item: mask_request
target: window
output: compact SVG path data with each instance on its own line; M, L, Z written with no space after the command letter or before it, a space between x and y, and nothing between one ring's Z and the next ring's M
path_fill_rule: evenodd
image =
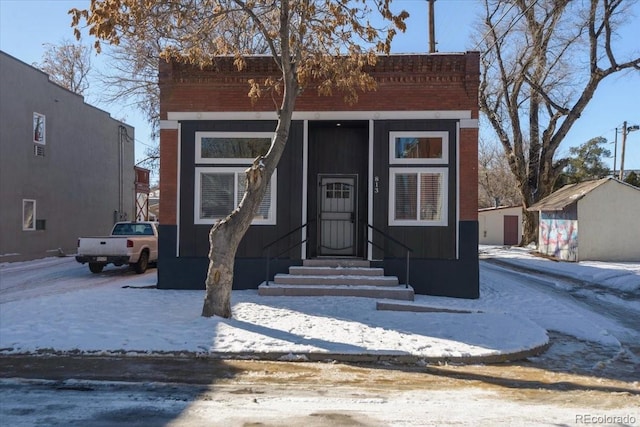
M139 223L137 224L121 223L115 225L112 231L112 235L142 235L153 236L153 230L150 224Z
M345 183L341 183L330 183L326 185L326 199L349 199L350 197L351 186Z
M267 153L270 147L273 133L257 132L196 132L196 163L209 163L246 164L251 162L256 158Z
M196 179L194 219L196 224L212 224L231 213L239 204L244 194L246 183L245 167L230 168L214 167L209 168L196 168ZM261 203L258 211L252 222L253 225L274 225L276 221L276 203L277 169L272 176L265 195Z
M23 207L22 226L23 231L29 231L36 230L36 200L23 199L22 204Z
M401 132L390 132L390 164L446 164L448 161L448 132L432 132L405 131Z
M447 171L443 169L427 168L390 168L390 177L389 225L408 226L422 225L427 226L447 226Z
M46 135L45 116L42 114L34 112L33 115L33 142L44 145L46 142Z

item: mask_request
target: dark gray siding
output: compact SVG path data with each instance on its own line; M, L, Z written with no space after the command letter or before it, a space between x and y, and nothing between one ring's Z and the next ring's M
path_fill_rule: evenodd
M275 130L276 123L269 121L186 121L181 123L181 165L180 188L180 257L207 257L209 248L208 235L212 225L194 224L195 154L195 131L224 131L271 132ZM263 246L301 225L301 215L302 173L302 122L294 121L291 126L288 144L278 166L277 195L277 218L276 225L255 225L250 227L238 248L237 258L259 258L264 256ZM301 235L297 234L279 244L276 248L285 249ZM291 253L299 258L300 247Z
M373 205L374 213L374 222L373 226L413 249L412 256L416 258L445 259L454 259L456 255L456 216L457 212L456 199L456 120L413 120L411 121L375 121L374 150L374 176L379 176L379 192L374 195ZM413 227L395 226L389 226L388 210L389 196L389 167L415 167L415 165L389 165L389 135L390 131L449 131L449 165L428 165L429 168L448 168L448 226ZM374 258L393 257L405 256L403 248L383 238L379 233L374 233L374 243L384 248L384 255L381 249L374 248Z
M478 244L478 221L457 222L456 120L413 120L408 121L377 121L374 127L374 176L379 176L379 192L373 195L374 226L395 239L412 248L409 281L417 293L468 298L479 297ZM448 169L448 225L439 227L401 227L388 225L389 131L449 131L449 164L428 167L440 167ZM180 256L176 258L177 226L161 226L160 257L158 276L158 288L204 289L207 264L209 225L194 225L195 131L274 131L275 122L261 121L194 121L181 123L181 143ZM238 250L234 268L234 289L255 289L265 278L266 268L264 246L301 225L302 202L303 122L295 121L292 125L288 145L278 167L277 224L272 226L252 226L245 236ZM363 179L360 213L366 225L366 198L368 182L368 122L353 123L350 130L334 131L335 127L314 123L309 123L308 219L311 223L315 217L316 185L315 176L319 173L358 173ZM402 247L374 232L374 242L385 250L374 249L374 264L384 267L387 274L398 276L401 282L406 282L406 252ZM271 255L280 254L280 258L270 262L270 280L275 273L286 272L289 266L300 264L299 231L273 248ZM338 148L345 147L343 143L333 143L337 140L361 141L337 154ZM314 227L309 228L309 255L313 256ZM354 170L346 170L343 160L357 164ZM364 243L359 256L367 256ZM460 238L459 248L456 241L458 231ZM319 139L332 142L323 145Z

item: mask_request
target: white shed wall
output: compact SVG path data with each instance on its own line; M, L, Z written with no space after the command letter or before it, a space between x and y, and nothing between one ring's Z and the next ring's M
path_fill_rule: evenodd
M640 190L625 184L614 181L609 181L595 189L578 202L578 220L580 229L578 238L579 254L579 260L626 261L640 261Z

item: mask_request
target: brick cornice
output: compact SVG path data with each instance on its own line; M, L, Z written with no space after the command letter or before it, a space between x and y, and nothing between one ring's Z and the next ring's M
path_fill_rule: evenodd
M379 57L376 65L366 70L379 84L392 84L396 85L453 82L463 82L469 79L479 79L479 70L471 70L467 68L474 63L467 57L476 53L449 54L395 55ZM168 63L162 62L159 69L160 84L202 84L226 87L233 86L246 87L248 79L264 80L267 76L275 76L279 75L279 69L271 57L263 56L255 56L246 58L246 66L242 71L238 71L233 63L233 58L229 57L217 58L211 67L201 68L192 65L175 62Z

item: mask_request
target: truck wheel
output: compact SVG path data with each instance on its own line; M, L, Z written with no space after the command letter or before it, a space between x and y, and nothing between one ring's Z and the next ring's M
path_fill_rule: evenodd
M89 262L89 268L91 272L96 274L102 272L103 268L104 268L104 264L99 263L95 263L91 262L90 264Z
M139 260L135 265L134 267L135 271L137 274L141 274L145 272L148 266L148 262L149 256L148 252L145 251L141 253Z

